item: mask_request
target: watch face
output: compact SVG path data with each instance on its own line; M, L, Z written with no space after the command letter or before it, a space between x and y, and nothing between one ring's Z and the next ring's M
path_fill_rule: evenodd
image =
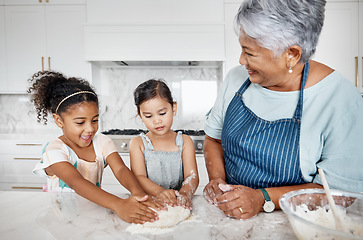
M269 213L270 212L274 211L275 207L275 204L271 201L266 201L264 205L263 206L264 211Z

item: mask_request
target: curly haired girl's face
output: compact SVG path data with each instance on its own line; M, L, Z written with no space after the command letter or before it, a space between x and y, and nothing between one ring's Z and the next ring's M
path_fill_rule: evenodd
M56 123L58 127L62 128L63 134L63 138L65 141L65 143L71 147L74 146L81 148L90 146L93 138L98 130L98 123L99 113L97 104L93 102L84 102L70 106L66 112L61 113L61 117L57 114L53 114Z

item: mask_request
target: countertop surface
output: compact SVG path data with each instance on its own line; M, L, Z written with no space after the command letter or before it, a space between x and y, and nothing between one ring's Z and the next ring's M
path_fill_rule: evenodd
M95 204L73 193L55 193L2 191L0 195L0 239L7 239L122 239L130 239L134 240L141 239L179 239L183 240L238 239L296 239L286 215L281 211L276 211L272 213L261 213L248 220L237 220L227 217L216 207L207 203L203 196L198 195L193 197L193 209L191 218L162 233L135 234L125 230L130 224L123 221L111 211ZM127 194L120 197L126 198Z

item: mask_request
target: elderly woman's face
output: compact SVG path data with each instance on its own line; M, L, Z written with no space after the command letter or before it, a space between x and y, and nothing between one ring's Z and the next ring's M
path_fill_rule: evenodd
M274 90L278 90L285 82L288 77L288 71L286 59L286 52L280 57L275 57L273 52L270 50L262 47L254 40L245 35L239 37L239 41L242 48L242 52L239 60L240 64L245 66L248 72L250 81L253 83L256 83L264 87Z

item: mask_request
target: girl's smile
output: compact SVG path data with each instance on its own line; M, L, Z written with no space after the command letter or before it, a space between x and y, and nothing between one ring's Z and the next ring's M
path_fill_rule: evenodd
M66 144L72 148L74 147L81 148L87 147L92 144L92 140L98 130L98 118L99 116L97 104L93 102L83 102L72 107L66 112L61 114L61 116L55 114L54 118L55 118L56 123L63 131L63 135L61 138Z

